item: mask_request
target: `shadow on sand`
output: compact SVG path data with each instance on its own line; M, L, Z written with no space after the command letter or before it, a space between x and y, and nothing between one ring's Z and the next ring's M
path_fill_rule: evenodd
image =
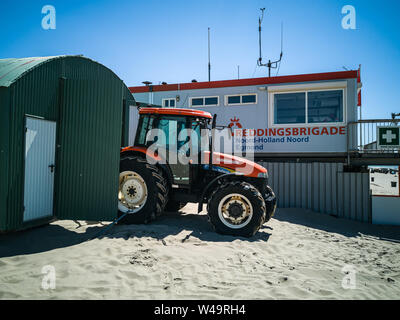
M128 239L132 237L142 238L149 237L160 241L167 246L169 242L164 239L170 236L182 237L177 241L185 242L190 240L213 242L232 242L236 241L257 242L262 241L266 243L274 230L268 224L263 225L258 233L251 238L236 237L217 234L209 223L206 215L189 213L167 212L153 223L145 225L115 225L109 228L109 224L103 224L98 223L92 224L83 222L80 226L78 222L70 221L55 222L48 225L24 231L0 235L0 258L28 254L33 254L76 245L95 238L116 238ZM400 227L392 226L379 226L338 218L301 209L278 209L274 219L311 228L339 234L348 237L355 237L366 236L394 242L400 242Z
M309 210L299 209L278 209L274 218L279 221L302 225L311 228L339 234L348 237L370 236L383 240L395 242L400 242L400 226L374 225L336 217L324 214L317 213Z
M169 236L176 236L185 231L180 240L183 244L190 238L196 238L201 241L216 242L248 241L247 242L267 241L271 234L265 230L273 230L264 224L260 230L256 235L250 238L228 236L217 234L209 223L206 215L191 214L175 212L166 212L153 223L145 225L115 225L109 228L109 224L89 224L81 221L82 225L78 222L70 221L57 222L28 230L6 234L0 234L0 257L7 257L44 252L76 245L97 238L122 238L127 240L131 237L150 237L163 242L163 244L167 245L164 239Z

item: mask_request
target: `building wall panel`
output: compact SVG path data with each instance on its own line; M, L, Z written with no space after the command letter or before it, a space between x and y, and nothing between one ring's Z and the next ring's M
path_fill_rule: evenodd
M322 213L364 222L369 222L370 210L369 177L369 173L343 172L343 163L301 163L267 162L259 162L269 171L269 183L277 195L278 201L278 207L285 208L303 208Z

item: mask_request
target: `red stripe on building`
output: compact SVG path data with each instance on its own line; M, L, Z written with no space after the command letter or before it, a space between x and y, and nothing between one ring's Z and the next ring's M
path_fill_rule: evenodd
M349 79L354 78L359 79L359 71L356 70L352 71L346 71L323 73L308 74L271 77L255 78L232 80L228 80L204 82L196 82L176 84L171 84L147 86L142 86L128 87L132 93L138 93L149 92L151 87L153 92L166 91L191 90L198 89L221 88L226 87L245 86L260 85L277 84L301 82L320 81L344 79Z

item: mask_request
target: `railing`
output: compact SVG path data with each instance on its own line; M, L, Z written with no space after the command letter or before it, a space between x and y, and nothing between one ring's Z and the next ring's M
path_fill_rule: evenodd
M399 153L399 147L392 147L378 148L377 139L377 128L381 126L388 126L399 127L400 119L371 119L369 120L360 120L353 122L349 122L347 125L347 145L348 153L354 152L363 153Z

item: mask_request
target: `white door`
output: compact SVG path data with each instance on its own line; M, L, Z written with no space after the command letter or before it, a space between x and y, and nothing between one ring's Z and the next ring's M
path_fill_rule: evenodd
M138 123L139 118L139 114L138 109L136 106L129 106L129 146L133 146L134 144L135 137Z
M26 122L25 153L25 174L24 197L24 222L38 219L54 215L53 214L54 177L55 165L56 126L55 122L31 118L27 117Z

